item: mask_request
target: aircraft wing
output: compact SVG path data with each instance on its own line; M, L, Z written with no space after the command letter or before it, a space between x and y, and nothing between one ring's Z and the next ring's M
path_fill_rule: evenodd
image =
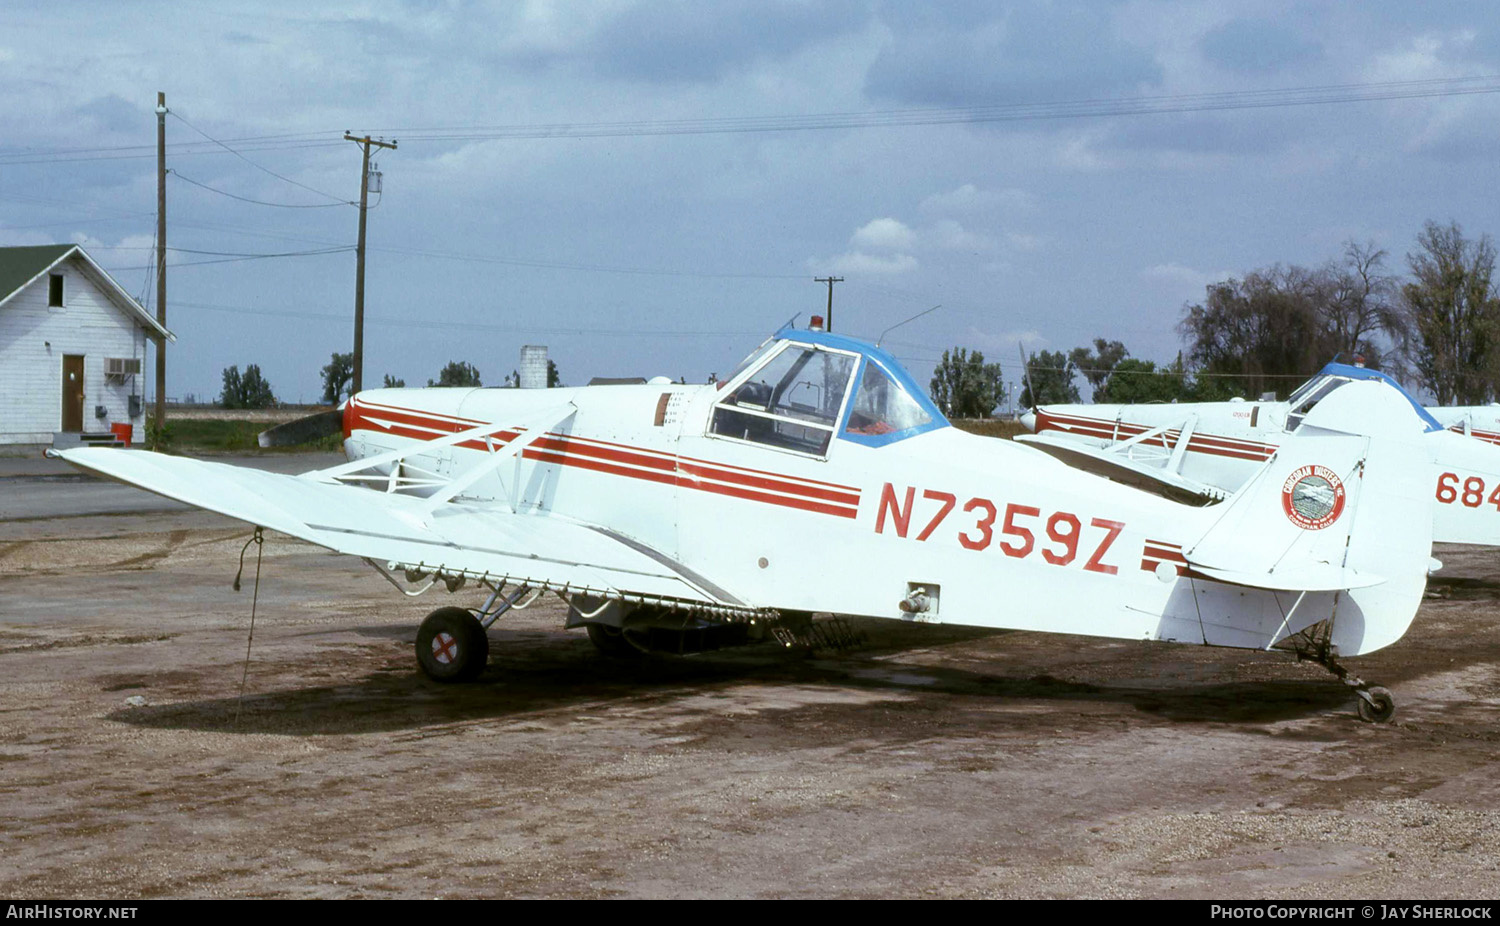
M1070 466L1183 503L1201 505L1220 501L1228 495L1222 489L1187 478L1168 466L1165 455L1159 460L1134 458L1119 451L1119 444L1098 447L1075 438L1044 433L1019 435L1012 439L1035 447L1059 459Z
M733 612L750 611L754 607L661 553L613 531L549 515L514 512L504 505L461 501L433 505L428 499L303 476L269 473L253 469L135 450L76 448L52 453L76 467L245 522L275 530L332 550L421 571L599 596Z

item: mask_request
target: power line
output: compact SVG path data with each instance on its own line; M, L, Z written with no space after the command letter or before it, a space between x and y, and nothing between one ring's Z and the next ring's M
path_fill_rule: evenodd
M344 202L333 202L313 204L292 204L268 202L238 195L188 178L175 169L171 169L167 173L182 181L220 195L251 204L284 208L327 208L348 205Z
M416 322L410 317L403 318L371 315L366 317L370 323L402 327L409 331L424 328L439 328L463 330L483 330L516 333L649 337L732 337L737 338L763 336L765 331L729 331L685 330L654 328L641 329L601 328L593 325L572 327L560 326L545 327L423 318ZM175 302L180 306L230 313L323 320L342 323L348 320L347 314L324 313L305 310L263 309L245 306L192 302Z
M1433 98L1500 93L1500 74L1469 77L1327 85L1276 89L988 105L945 108L715 118L381 129L386 134L400 134L409 141L451 141L724 134L852 129L1152 115ZM0 164L28 164L149 157L148 145L123 146L0 149ZM243 157L242 151L285 150L338 145L324 133L290 133L235 138L238 150L190 125L212 144L285 181L302 186ZM203 142L175 143L168 149L179 155L210 153ZM339 202L348 202L305 185L305 189Z
M1500 74L1471 77L1222 92L1056 102L998 104L938 109L917 109L790 116L779 115L720 118L525 125L383 129L387 133L399 133L409 141L460 141L493 139L615 137L797 131L1043 120L1180 113L1428 98L1500 92Z
M806 280L805 274L778 274L739 272L722 272L636 268L516 258L507 258L452 252L408 248L371 246L369 250L451 260L548 269L641 275L726 279L763 279Z
M264 259L326 255L354 251L352 245L327 249L267 254L251 254L225 257L200 261L188 261L169 264L171 268L186 267ZM112 273L119 273L145 269L151 265L107 268ZM180 250L172 247L167 250ZM200 253L215 253L213 252L196 252Z
M205 138L254 167L280 180L309 191L338 203L353 205L353 203L296 181L275 172L251 160L233 148L209 135L187 121L173 110L171 115Z

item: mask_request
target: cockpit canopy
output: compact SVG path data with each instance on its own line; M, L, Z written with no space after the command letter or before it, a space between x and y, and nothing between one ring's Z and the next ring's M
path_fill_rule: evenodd
M869 446L882 446L949 424L896 360L880 348L858 340L825 332L783 329L753 352L722 386L724 395L714 406L710 434L819 457L826 456L834 437Z
M1371 369L1336 363L1329 363L1312 378L1297 389L1290 397L1286 425L1287 432L1296 430L1313 407L1341 386L1354 381L1376 381L1384 383L1402 394L1411 404L1423 421L1428 432L1444 429L1398 381L1388 375Z

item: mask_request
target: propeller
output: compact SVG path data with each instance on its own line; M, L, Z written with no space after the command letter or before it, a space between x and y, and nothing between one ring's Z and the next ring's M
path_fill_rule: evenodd
M335 434L342 433L343 425L343 411L341 407L316 413L281 424L258 434L258 445L263 448L285 447L307 443Z

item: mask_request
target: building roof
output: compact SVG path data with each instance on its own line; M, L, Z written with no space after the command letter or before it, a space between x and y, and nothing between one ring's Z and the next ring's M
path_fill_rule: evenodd
M110 300L155 335L175 342L175 336L163 326L80 247L75 244L0 247L0 307L28 285L76 253L81 259L84 271Z

